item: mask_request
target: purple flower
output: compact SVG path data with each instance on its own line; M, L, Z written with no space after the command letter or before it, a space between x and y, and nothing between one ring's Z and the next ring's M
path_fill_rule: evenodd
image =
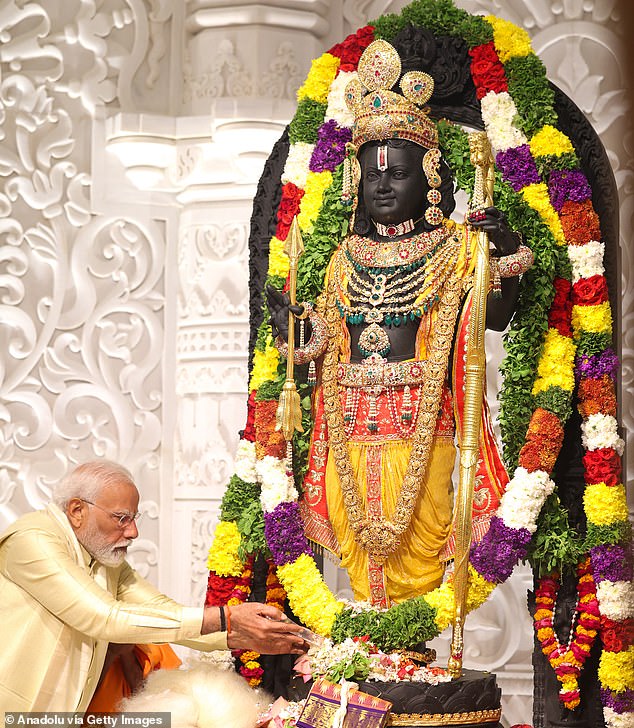
M591 549L591 558L594 578L597 583L605 580L613 582L620 581L632 581L634 574L631 552L620 545L614 545L604 544Z
M295 561L300 555L305 553L312 556L312 552L305 537L298 502L281 502L272 512L264 514L264 525L265 537L273 558L274 563L278 566Z
M579 170L553 170L549 176L548 185L551 202L555 209L560 212L565 202L569 200L577 202L582 202L591 198L591 188L584 174Z
M309 169L313 172L334 171L337 166L344 160L346 143L351 140L352 134L350 129L339 127L335 120L329 120L322 125L318 131L318 139L309 164Z
M515 565L525 557L528 545L531 539L531 533L526 528L516 529L506 526L500 518L494 516L491 520L490 528L480 542L472 547L470 560L473 567L488 581L492 583L502 583L509 577Z
M525 186L535 183L539 183L541 179L528 145L524 144L498 153L496 157L496 165L501 171L505 180L518 192Z
M619 361L617 355L610 347L600 354L592 355L583 355L577 358L575 371L577 379L598 379L606 374L614 380L619 369Z
M601 697L602 703L605 707L609 707L617 713L622 714L629 711L634 711L634 690L627 688L624 691L617 694L606 688L601 688Z

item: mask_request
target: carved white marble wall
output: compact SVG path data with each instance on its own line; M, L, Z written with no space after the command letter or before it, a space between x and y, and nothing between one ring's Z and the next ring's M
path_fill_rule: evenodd
M51 485L75 462L103 455L124 462L137 477L148 514L132 559L161 588L189 604L200 603L205 585L205 557L245 411L248 322L246 266L246 240L256 182L267 155L294 111L294 94L314 57L368 20L406 5L385 0L268 0L247 4L200 0L177 3L167 0L32 0L2 0L0 10L0 527L47 500ZM632 430L634 407L632 399L634 298L630 239L634 209L631 129L626 123L623 27L615 0L569 0L549 3L532 0L461 0L456 4L472 12L494 13L527 27L553 81L580 105L602 137L617 177L621 205L623 354L622 416L626 434ZM495 669L501 677L508 723L529 720L531 628L523 608L529 575L519 568L509 585L467 623L469 663Z

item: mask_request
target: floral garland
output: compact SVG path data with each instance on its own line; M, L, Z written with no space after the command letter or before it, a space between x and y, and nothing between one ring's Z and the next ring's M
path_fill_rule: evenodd
M536 611L534 617L534 626L543 651L554 670L558 680L562 685L559 696L560 700L567 709L574 710L580 703L579 676L596 638L600 622L600 618L595 586L589 556L578 566L578 599L574 610L578 617L576 626L571 625L568 645L561 645L556 635L554 627L554 615L559 585L557 573L541 578L536 593Z
M474 16L456 8L450 0L417 0L397 15L384 16L316 59L299 93L297 112L289 127L290 148L283 176L277 228L270 245L268 281L283 287L289 266L281 250L293 216L297 215L307 248L298 273L298 297L313 301L321 290L326 262L347 228L348 212L340 201L343 148L353 122L343 100L343 90L353 75L363 49L378 36L390 40L408 21L434 32L463 38L469 46L472 73L487 133L497 158L496 202L514 228L522 230L538 262L523 280L518 311L505 342L507 352L501 418L507 463L516 468L491 528L470 556L468 609L482 605L496 585L507 579L516 563L525 558L544 503L556 488L550 476L560 448L576 385L581 416L586 486L583 503L588 524L588 544L601 615L602 658L599 671L606 724L611 728L623 727L631 717L634 688L634 654L631 637L633 593L625 488L620 481L620 458L624 445L617 432L614 387L617 360L610 347L612 331L598 220L591 203L591 191L569 139L556 129L557 119L543 65L531 50L529 37L521 28L499 18ZM338 601L324 583L303 532L294 484L282 484L282 467L273 461L259 464L256 449L261 448L256 427L247 427L240 454L244 485L259 487L266 541L294 613L311 629L340 641L351 635L368 635L378 647L404 645L433 638L451 623L453 608L452 582L381 613ZM283 368L266 322L258 333L250 384L249 419L251 425L260 402L277 398L283 379ZM443 150L461 187L469 189L474 174L466 161L464 133L449 125L440 125ZM298 456L306 453L309 435L310 402L303 399L305 435L295 440L296 478L300 483L306 465ZM234 558L227 550L218 561L226 571ZM210 552L222 551L222 544L215 541Z

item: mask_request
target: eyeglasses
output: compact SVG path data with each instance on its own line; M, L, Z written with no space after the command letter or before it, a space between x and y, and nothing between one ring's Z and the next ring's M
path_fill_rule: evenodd
M138 524L142 516L142 512L137 512L133 514L126 513L122 514L110 511L107 510L93 502L84 499L80 500L101 510L115 520L118 526L121 530L125 530L132 522L136 522Z

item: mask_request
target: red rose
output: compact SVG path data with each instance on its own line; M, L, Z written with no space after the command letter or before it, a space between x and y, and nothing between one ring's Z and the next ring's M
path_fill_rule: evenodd
M226 604L235 586L235 577L221 577L211 571L208 578L208 583L205 601L205 606L220 606Z
M559 309L551 310L548 316L548 326L557 330L560 335L570 338L572 337L573 333L571 325L571 317L569 312Z
M305 192L290 181L284 185L282 189L282 196L277 213L277 217L278 223L276 229L275 236L281 241L285 240L287 236L294 217L298 214L301 200Z
M471 67L471 73L476 89L476 94L478 99L482 99L489 91L494 91L498 93L508 90L507 82L504 68L498 58L493 42L472 48L469 52L472 58Z
M354 34L349 35L343 42L332 47L328 52L332 55L340 59L339 71L346 71L348 72L356 70L361 54L374 39L374 28L371 26L366 26L360 29Z
M619 652L623 650L624 645L619 632L615 629L602 629L601 634L601 638L604 648L608 652Z
M617 651L624 650L634 644L634 620L628 618L618 622L603 616L601 618L601 637L605 646L606 640L615 646L620 643L620 649L611 649L606 646L608 651Z
M587 451L584 455L582 460L585 471L584 477L587 484L593 484L603 482L610 486L615 486L621 483L621 460L617 452L611 448L600 448L593 451Z
M608 296L607 281L603 275L595 275L586 279L582 278L574 284L572 292L572 300L575 305L596 305L608 301Z

